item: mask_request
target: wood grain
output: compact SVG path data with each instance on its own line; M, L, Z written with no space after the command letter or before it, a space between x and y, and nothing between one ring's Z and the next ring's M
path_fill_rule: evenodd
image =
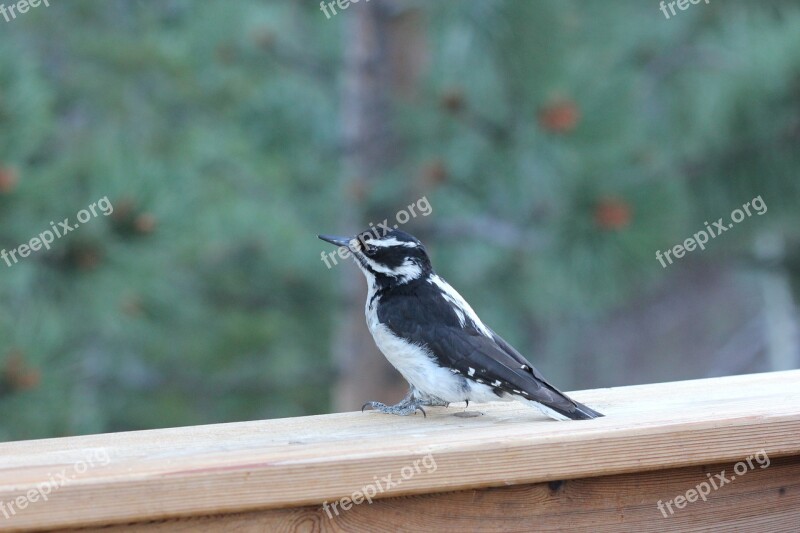
M46 501L33 502L6 519L0 512L0 528L69 527L136 522L184 516L199 516L320 504L347 496L391 473L396 481L403 470L430 453L436 469L422 467L407 480L375 496L381 498L610 476L737 461L764 448L771 459L800 455L800 371L783 372L577 392L573 396L608 415L593 421L554 422L519 404L470 405L485 415L463 419L452 415L463 407L430 409L428 416L396 417L360 412L286 419L28 441L0 444L0 502L12 501L64 471L71 483L53 489ZM78 474L74 467L94 453L95 465ZM99 464L96 458L107 453L108 465ZM357 506L354 515L378 503Z
M146 533L204 531L269 532L381 532L426 531L461 533L469 531L495 532L568 531L574 532L759 531L796 533L800 524L800 457L773 460L764 470L759 465L752 471L711 493L703 500L685 504L684 508L661 512L656 505L658 501L669 501L707 479L706 473L733 472L733 463L525 485L383 499L370 505L364 504L329 518L319 506L268 510L227 515L186 518L97 529L81 529L82 533L97 532L114 533L129 531Z

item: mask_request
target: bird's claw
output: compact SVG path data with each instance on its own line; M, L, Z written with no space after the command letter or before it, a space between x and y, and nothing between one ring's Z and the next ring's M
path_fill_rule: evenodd
M423 416L426 417L426 412L419 404L407 402L402 402L392 406L388 406L380 402L371 401L364 404L361 409L362 413L368 406L374 410L383 413L404 416L414 414L418 411L422 412Z

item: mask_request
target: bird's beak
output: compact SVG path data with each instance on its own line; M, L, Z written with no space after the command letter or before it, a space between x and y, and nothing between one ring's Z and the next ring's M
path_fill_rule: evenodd
M341 246L345 247L349 249L349 243L352 239L350 237L346 237L326 235L318 235L318 238L324 241L328 242L337 246Z

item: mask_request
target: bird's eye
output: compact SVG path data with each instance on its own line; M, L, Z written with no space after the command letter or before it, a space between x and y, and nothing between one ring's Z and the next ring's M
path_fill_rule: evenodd
M366 233L361 234L359 238L361 251L368 256L372 256L377 252L377 248L368 244L372 239L372 235L368 232L364 232Z

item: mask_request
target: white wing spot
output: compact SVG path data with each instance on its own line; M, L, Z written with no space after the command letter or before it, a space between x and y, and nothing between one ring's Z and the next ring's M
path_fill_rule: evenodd
M492 385L496 387L501 385L501 382L499 380L495 380L497 381L494 381Z
M469 367L468 370L468 374L470 377L474 376L475 372L475 369L471 367Z
M493 338L492 332L483 323L471 307L459 293L443 279L437 275L433 275L427 280L437 287L443 292L442 296L448 301L454 305L460 322L464 328L467 318L477 330L483 335L489 338ZM463 316L465 322L461 322Z
M453 368L449 370L454 374L460 374L460 371L457 369Z
M453 300L446 296L445 297L446 300L450 301L451 304L454 304L454 308L453 308L456 314L459 321L459 323L463 328L465 326L466 320L465 316L461 309L455 305L455 302L451 301Z

